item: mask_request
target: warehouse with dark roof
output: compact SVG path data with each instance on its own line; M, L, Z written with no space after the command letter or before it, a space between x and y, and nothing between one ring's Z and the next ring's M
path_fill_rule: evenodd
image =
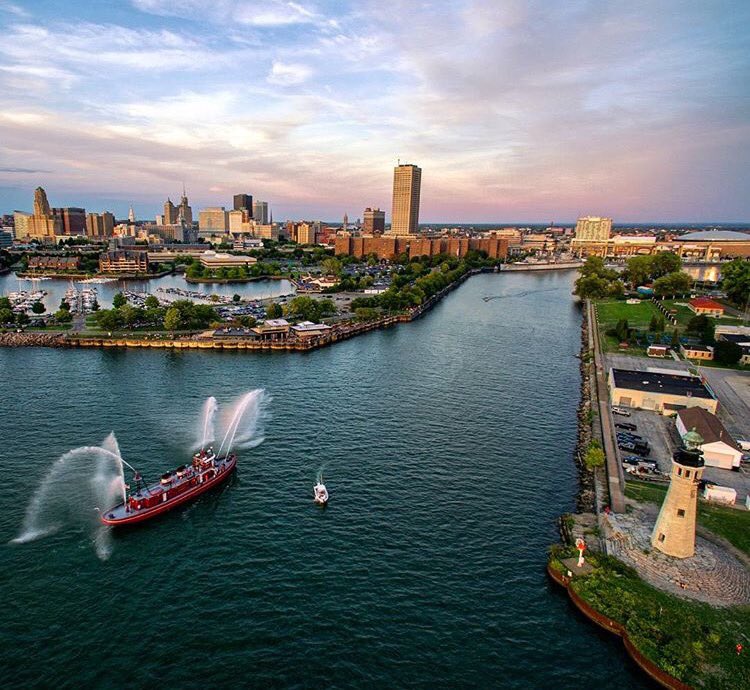
M714 414L718 408L718 402L714 394L699 377L653 369L640 371L612 368L609 373L608 382L612 404L625 407L653 410L662 413L668 413L692 407L700 407Z

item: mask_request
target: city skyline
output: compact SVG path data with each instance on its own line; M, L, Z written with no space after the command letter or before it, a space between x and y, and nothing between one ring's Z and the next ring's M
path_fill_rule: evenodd
M743 79L750 66L747 32L750 10L739 3L679 3L560 7L531 2L437 3L430 9L397 3L391 13L378 13L375 3L265 3L262 10L246 2L216 1L135 0L115 6L68 7L62 19L51 2L10 2L0 1L0 86L5 96L0 122L0 209L30 211L30 190L42 185L56 207L80 206L92 211L111 210L123 218L132 203L139 218L153 217L168 196L178 198L184 180L194 209L231 204L233 194L243 190L269 202L277 219L360 217L365 207L391 208L391 171L397 159L416 161L426 174L421 203L421 222L571 222L581 215L602 215L623 222L741 222L750 220L748 93Z

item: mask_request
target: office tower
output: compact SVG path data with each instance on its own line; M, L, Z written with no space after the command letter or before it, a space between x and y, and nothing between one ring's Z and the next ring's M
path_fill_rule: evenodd
M176 206L172 203L170 198L168 198L164 205L164 213L162 217L162 224L167 225L171 225L177 223L178 215L178 211Z
M368 235L377 234L382 234L385 230L385 212L377 208L369 208L369 207L364 210L364 222L363 233Z
M418 231L421 181L421 170L418 166L409 164L399 164L394 170L392 218L391 227L388 234L400 236L415 235Z
M62 224L60 219L52 215L45 190L39 186L35 191L34 196L34 213L28 220L28 235L33 238L42 239L50 239L61 233Z
M129 209L128 217L128 221L130 224L134 224L136 219L134 210L132 206Z
M86 235L90 237L105 238L113 237L114 231L114 215L106 211L100 214L96 213L89 213L86 217Z
M52 215L56 218L59 219L63 235L86 235L86 214L85 209L77 207L64 207L60 208L51 208Z
M224 207L209 207L199 211L199 231L201 235L208 234L208 235L217 233L222 234L227 232L228 228L228 214Z
M253 216L253 199L252 195L248 194L236 194L233 198L233 210L246 210L249 214L252 219Z
M268 202L264 201L259 201L255 200L252 205L252 218L260 224L264 225L268 224Z

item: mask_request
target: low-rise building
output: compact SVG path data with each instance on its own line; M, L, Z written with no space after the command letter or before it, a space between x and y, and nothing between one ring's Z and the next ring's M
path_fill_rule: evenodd
M685 359L698 360L705 360L709 361L713 360L714 354L714 347L703 345L689 345L682 344L680 347L680 352Z
M750 365L750 326L735 326L721 325L716 327L715 332L716 341L722 341L734 342L740 347L742 352L740 364L746 365Z
M31 256L28 261L28 267L30 271L76 271L80 266L81 259L77 256L70 257L66 256Z
M697 406L702 407L712 413L717 413L718 401L699 377L654 369L640 371L612 368L609 373L608 382L612 405L657 411L661 413L670 413L682 409Z
M128 250L116 250L106 252L100 256L99 263L100 272L105 273L124 273L128 274L147 273L149 268L149 262L148 253L144 251Z
M705 465L729 470L739 467L743 453L740 447L734 440L719 419L713 414L700 407L691 407L677 412L676 426L681 438L689 431L696 431L701 437L703 442L699 447L703 452Z
M267 319L261 324L251 329L255 333L257 338L263 340L276 340L284 338L289 334L290 328L289 322L286 319L280 318L278 319Z
M719 303L706 297L698 297L690 300L688 303L690 310L699 315L703 314L707 316L720 317L724 315L724 307Z
M324 324L307 321L303 321L291 327L292 332L300 339L308 339L317 337L328 334L331 330L331 326Z
M664 358L668 356L670 351L670 346L666 345L656 344L651 344L647 349L647 356L651 357L660 358Z
M244 255L234 255L223 253L219 253L212 251L205 251L200 256L200 262L204 267L211 268L221 268L248 267L257 262L257 258Z

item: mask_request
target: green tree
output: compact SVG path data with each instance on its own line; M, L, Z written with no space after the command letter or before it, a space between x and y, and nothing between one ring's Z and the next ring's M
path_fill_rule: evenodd
M30 321L29 316L25 312L21 312L16 314L15 318L16 324L20 326L27 325Z
M634 288L649 281L652 275L653 265L653 256L635 256L628 259L624 275Z
M266 309L266 314L267 318L272 319L280 318L283 313L282 306L275 302L268 305Z
M159 303L158 298L153 295L150 295L146 297L144 304L147 309L156 309L160 307Z
M177 331L181 326L181 317L180 310L176 307L173 306L168 308L164 317L164 328L169 331Z
M247 328L252 328L257 324L256 320L253 316L249 315L243 315L238 317L237 321L243 326Z
M722 277L722 287L731 301L740 308L745 308L750 300L750 260L741 258L737 258L722 267L721 273Z
M593 471L595 468L604 466L605 462L605 454L598 441L594 440L589 445L584 458L584 463L589 471Z
M108 310L99 310L95 315L95 321L100 328L107 331L113 331L117 330L121 327L123 322L119 310L113 309Z
M357 321L368 321L376 319L380 315L377 309L369 307L361 307L354 310Z
M679 349L680 345L680 332L678 328L673 329L670 344L673 349Z
M682 265L682 260L678 255L672 252L661 252L651 257L651 278L656 279L662 276L674 273L680 272Z
M620 342L625 342L629 339L630 331L629 322L625 319L620 319L617 323L615 328L615 332Z
M327 275L340 276L342 270L342 266L341 261L333 257L329 257L322 261L321 265L324 273Z
M14 322L14 316L13 311L9 308L0 308L0 324L8 324Z
M241 298L242 297L238 294L234 294L232 298L232 300L235 304L236 303L240 302Z
M692 317L688 322L686 328L686 332L692 335L700 335L706 328L709 322L709 318L704 314L700 314Z
M12 304L9 298L7 297L0 297L0 309L5 309L12 310Z
M655 280L653 285L654 293L659 296L674 295L684 294L690 291L692 280L688 274L682 271L678 271L662 276Z
M583 275L576 280L575 287L575 293L582 298L597 299L603 299L608 296L609 288L609 282L597 275L594 274L590 275Z
M122 307L127 304L127 300L121 291L114 295L112 304L114 309L118 309Z
M721 340L715 343L714 348L714 361L723 364L731 366L736 365L740 360L742 356L742 350L741 346L734 342Z
M73 317L69 309L60 308L54 315L55 320L59 323L63 324L72 322Z
M43 314L46 310L46 309L43 303L39 301L37 301L33 303L31 308L33 313L39 315L39 314Z

